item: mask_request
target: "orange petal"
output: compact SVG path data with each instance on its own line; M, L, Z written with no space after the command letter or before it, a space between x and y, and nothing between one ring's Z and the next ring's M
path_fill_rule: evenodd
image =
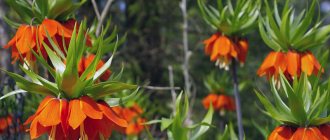
M58 26L58 35L61 36L68 38L70 38L72 35L73 30L70 29L64 26L59 23Z
M139 116L139 114L132 110L128 108L124 108L122 111L122 115L124 115L122 117L126 119L126 121L130 122L134 120L135 118Z
M138 129L135 123L132 123L128 125L125 131L125 134L128 135L132 135L135 134L133 135L137 134L137 129Z
M49 131L50 129L50 127L45 127L38 123L38 119L36 119L32 121L30 128L30 137L31 139L35 139L39 137L43 134Z
M135 104L131 107L129 108L131 109L138 113L138 114L142 114L143 112L142 108L136 103L133 103Z
M287 65L288 73L292 76L300 76L300 57L298 53L293 51L288 51L287 56Z
M137 122L133 123L130 123L126 129L126 134L129 135L136 135L143 131L144 129L144 125L142 125L145 121L145 119L139 118L138 117Z
M70 126L74 129L78 128L83 122L86 118L86 116L84 112L83 113L81 105L80 100L76 99L69 101L69 112L70 110L68 122Z
M39 34L41 34L46 37L47 37L47 31L50 37L56 36L54 35L56 34L58 30L57 30L59 25L60 25L57 21L49 19L44 19L39 28Z
M289 128L291 127L283 126L278 126L280 127L276 127L269 136L268 139L269 140L289 140L292 136L294 132L293 129Z
M46 127L49 126L53 126L59 124L61 122L61 118L60 101L57 99L53 100L51 100L46 107L42 110L38 116L39 116L39 120L40 124Z
M280 70L281 71L284 73L285 73L287 66L286 59L287 61L286 56L284 53L279 52L277 58L275 66L274 66L276 70L275 75L275 76L279 74Z
M35 114L39 114L48 104L49 102L56 99L57 98L54 98L50 96L46 96L40 103L37 110Z
M114 123L118 125L119 126L123 127L127 127L127 121L118 117L113 111L106 103L102 101L103 102L99 102L98 105L99 107L103 112L106 117Z
M217 44L218 45L214 44L213 47L210 58L212 62L213 61L217 60L219 56L220 46Z
M205 45L204 49L205 53L209 55L210 54L211 54L214 43L218 37L220 35L217 33L215 34L214 34L209 38L203 41Z
M274 66L276 62L278 54L280 53L278 52L270 52L267 56L258 70L258 72L257 72L259 76L264 76L262 75L266 74L266 70L269 68Z
M238 52L237 53L238 50L236 45L232 44L231 46L230 44L230 54L233 58L237 58Z
M83 96L80 101L82 106L82 111L89 117L93 119L102 119L103 114L97 105L97 104L94 100L87 96Z
M18 41L24 33L26 29L26 28L30 27L27 25L21 25L18 29L14 37L9 41L7 45L4 46L4 48L10 48L8 47L12 46L18 42Z
M27 29L26 27L24 31L22 31L22 35L20 39L18 40L16 45L17 49L20 53L24 54L30 51L30 49L34 48L36 44L35 41L35 33L36 28L32 26L29 26Z
M120 116L123 116L122 113L123 108L119 106L114 106L116 107L111 107L111 108L114 112Z
M219 50L217 50L220 55L225 55L229 54L229 53L231 49L232 44L230 40L230 39L225 36L220 36L215 42L214 46L219 46Z
M219 107L220 104L217 103L218 99L218 95L216 94L211 93L202 100L202 103L205 109L208 109L211 103L214 109L219 109L220 105Z
M34 115L30 116L25 122L24 125L26 125L32 122L39 113L47 106L49 102L55 99L55 98L48 96L46 96L40 103L37 110Z
M245 63L248 50L248 44L247 40L240 40L238 43L239 52L238 57L238 58L241 63Z
M309 127L307 128L298 128L291 138L291 140L322 140L322 134L317 127Z
M61 99L60 102L60 106L61 116L60 114L61 120L61 124L62 132L63 132L65 136L67 136L68 128L68 121L69 105L67 101L63 99Z
M306 73L306 74L310 76L312 74L314 66L314 62L313 55L310 53L305 53L302 55L301 62L301 70Z
M324 71L323 67L321 71L321 66L317 59L315 57L311 52L307 52L310 53L312 58L314 62L312 63L314 63L314 67L313 72L315 75L318 75L319 72L323 73Z
M219 37L219 33L216 33L214 34L209 38L203 41L204 44L209 44L215 42L213 41L217 41L215 40Z

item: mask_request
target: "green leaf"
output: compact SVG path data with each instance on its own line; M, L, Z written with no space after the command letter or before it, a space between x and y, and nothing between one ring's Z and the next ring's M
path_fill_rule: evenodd
M162 118L161 123L161 131L163 131L169 127L171 127L169 126L173 123L173 119Z
M20 65L21 70L23 70L25 74L27 74L31 79L34 83L40 84L42 85L53 92L54 93L59 93L58 88L57 89L56 84L52 83L33 72L29 70L26 69Z
M210 126L201 126L198 128L193 132L191 137L190 138L191 140L195 140L199 138L202 135L208 130ZM212 105L212 103L206 115L202 121L202 123L210 124L212 123L212 119L214 112Z
M7 4L12 8L15 10L22 20L26 23L30 23L32 18L34 17L33 14L33 13L30 7L32 7L28 2L24 1L10 0L6 0Z
M17 23L9 19L5 16L3 16L3 20L9 25L13 28L17 29L20 25L21 27L21 24L19 23Z
M225 129L223 133L220 135L219 140L230 140L230 131L227 124L226 126L225 124Z
M117 106L121 104L123 104L134 98L136 96L139 89L138 87L134 92L127 96L120 98L110 98L106 99L107 104L112 107Z
M66 66L58 56L49 48L47 44L43 42L44 43L42 43L51 61L53 65L56 70L57 73L58 71L58 74L63 74L64 70L65 72Z
M100 69L95 72L93 79L94 81L98 79L111 65L113 59L117 48L117 45L115 45L115 49L112 55L109 59ZM118 37L117 35L117 41L115 42L118 42Z
M46 17L48 14L48 1L44 0L35 0L37 6L41 13L42 17Z
M0 96L0 101L4 99L13 95L20 94L20 93L24 93L27 91L23 90L19 89L19 90L12 91L6 94L1 97Z
M260 18L259 23L259 31L262 38L265 43L274 50L277 51L279 51L281 48L282 47L278 45L273 42L270 39L267 34L263 26L263 22L262 18Z
M45 95L49 95L56 96L56 94L52 92L52 91L41 85L31 82L27 80L23 77L17 74L11 72L5 71L8 75L16 81L16 85L23 90L33 93L38 94Z
M288 96L289 107L293 116L294 116L301 126L302 125L306 122L307 115L306 112L304 108L304 105L302 97L297 93L294 92L292 88L289 82L288 82L283 74L284 73L280 73L280 76L281 86L287 94Z
M125 90L136 89L137 87L138 86L119 82L113 81L106 81L108 82L103 82L90 86L86 87L84 91L84 93L86 93L90 95L91 96L96 99L101 98L105 96L110 95L116 92L121 92L119 91Z

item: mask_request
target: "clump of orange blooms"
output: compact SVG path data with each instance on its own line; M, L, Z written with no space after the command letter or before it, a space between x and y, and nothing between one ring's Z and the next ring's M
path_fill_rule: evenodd
M44 58L47 58L47 54L45 50L43 42L50 47L52 46L50 40L48 39L48 35L60 49L64 55L69 44L76 21L72 19L64 22L59 22L55 20L49 19L44 19L42 23L38 25L28 25L24 24L20 25L15 35L8 43L4 48L12 48L12 56L13 62L24 59L29 60L35 60L32 50L43 55ZM90 46L91 42L88 37L87 41L87 45ZM79 26L76 27L79 28Z
M142 113L143 115L143 111L141 108L138 104L134 103L134 105L130 107L125 108L123 107L118 106L113 108L113 109L117 114L125 119L128 123L128 124L127 128L121 131L123 133L127 135L137 135L141 133L144 129L145 127L143 123L147 122L146 121L146 119L141 117Z
M44 133L48 133L50 138L58 140L73 139L97 139L100 137L107 139L111 136L112 131L122 129L127 126L127 122L116 114L111 107L103 101L96 102L88 96L83 96L77 99L70 100L54 98L54 97L47 96L40 104L35 114L28 118L24 125L31 123L29 131L31 139L35 139L39 137Z
M263 62L257 73L260 77L266 75L268 79L269 77L270 79L273 75L276 79L277 78L281 71L288 79L292 79L296 76L298 77L302 74L300 73L305 73L309 76L313 74L317 76L319 72L323 72L324 71L318 61L312 53L313 52L307 51L303 52L299 52L292 50L287 51L289 52L276 52L274 51L269 53L268 55Z
M245 62L248 50L248 44L247 40L243 39L240 39L236 38L232 39L229 37L218 32L214 34L209 38L203 41L205 45L204 50L207 55L210 55L210 59L212 62L216 62L216 65L227 70L229 69L229 65L232 61L234 59L238 60L241 64L244 64Z
M330 125L327 124L316 127L301 127L297 128L288 126L280 126L275 128L270 135L269 134L268 140L326 140L330 139Z
M231 97L223 94L219 94L211 93L209 95L205 97L202 101L202 103L205 109L209 109L211 103L212 105L212 107L216 110L221 110L234 111L236 110L235 103L234 99Z
M5 117L1 117L0 120L0 134L6 133L8 131L10 124L11 126L13 122L13 118L12 115L9 115Z

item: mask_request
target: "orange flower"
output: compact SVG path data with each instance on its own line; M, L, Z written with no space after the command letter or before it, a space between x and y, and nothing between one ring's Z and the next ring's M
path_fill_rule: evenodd
M137 135L144 130L144 125L142 124L146 122L146 119L141 118L137 118L135 123L132 122L128 124L127 129L126 127L125 134L128 135Z
M284 73L286 71L287 65L285 62L286 58L286 55L284 53L280 52L270 52L268 56L265 59L261 66L258 70L258 72L257 72L259 76L267 75L268 78L272 77L270 76L275 76L277 78L279 74L280 70Z
M214 109L219 109L218 100L218 95L213 93L211 93L202 100L202 103L205 109L208 109L210 106L211 103Z
M212 103L213 108L216 110L222 110L222 109L231 111L235 111L236 107L235 106L235 102L233 98L229 96L223 95L219 95L212 93L211 93L202 100L202 103L205 109L208 109L211 103Z
M0 118L0 134L7 132L8 129L11 124L12 126L13 121L13 117L10 115L8 115L8 116Z
M246 63L245 62L248 49L248 44L246 40L243 40L233 41L229 38L227 36L223 35L220 33L215 33L208 39L204 40L204 44L205 44L204 50L207 55L210 55L210 60L214 62L215 60L217 65L221 68L229 69L228 65L231 63L232 59L236 59L242 64Z
M309 127L305 128L298 128L292 136L290 140L322 140L322 134L318 128L316 127Z
M86 138L91 139L95 139L99 137L99 136L103 136L103 138L108 139L111 135L112 130L127 127L127 122L117 116L113 110L103 101L96 103L94 100L87 96L83 96L78 99L71 100L69 104L69 112L68 123L72 130L72 133L75 134L72 138L71 136L70 139Z
M269 134L268 140L328 140L330 137L330 126L327 124L316 127L300 127L296 129L295 127L286 126L282 126L276 127L270 135Z
M74 99L69 102L63 99L59 99L52 97L46 97L40 104L35 114L28 119L25 123L25 125L31 123L30 127L30 131L31 139L35 139L45 133L48 133L50 138L58 140L86 138L91 139L97 139L99 136L108 139L111 135L112 130L123 127L127 127L127 122L123 119L119 118L112 110L104 101L95 102L94 100L87 96L84 96L78 99Z
M121 132L126 134L127 135L137 135L143 131L144 129L144 124L142 124L146 122L146 119L140 117L142 116L143 111L136 103L131 107L127 108L123 108L118 106L113 108L114 111L121 116L127 120L128 124L127 128L126 129L121 131Z
M30 131L30 135L31 139L35 139L45 133L48 133L52 139L60 139L58 140L65 139L65 137L70 134L68 133L67 132L67 127L68 107L68 103L66 100L54 98L55 97L50 97L48 96L41 102L35 114L28 118L28 120L23 124L26 125L30 123L31 123L29 131Z
M81 59L78 65L78 72L80 76L88 67L92 62L94 60L95 56L96 55L90 54L86 57L81 58ZM105 81L108 80L111 74L111 72L108 68L101 76L100 79L101 81ZM100 60L97 65L97 70L101 68L104 64L105 63L101 60Z
M276 127L269 136L268 139L269 140L289 140L292 136L295 130L292 128L288 126L278 126L280 127Z
M14 37L9 41L7 45L4 46L4 48L8 48L11 47L12 49L12 54L13 62L14 62L20 58L20 53L24 59L33 60L35 59L31 50L32 49L37 52L39 52L38 50L38 46L40 46L40 50L44 57L46 58L47 54L44 47L43 48L42 42L45 42L50 48L51 46L47 36L47 31L49 35L53 40L60 48L64 52L64 46L68 47L70 39L72 34L73 28L72 23L76 21L70 20L62 24L54 20L48 19L44 19L42 23L39 25L34 26L30 25L21 25L18 29ZM88 39L87 44L90 44L90 40ZM64 39L65 44L64 44L62 39Z
M256 73L260 76L262 76L266 75L268 79L269 78L273 76L277 78L281 70L283 74L287 76L287 78L291 79L296 76L299 77L303 71L305 73L309 76L312 74L317 75L320 70L321 70L321 66L318 61L310 51L303 52L301 53L291 50L286 53L284 52L270 52L268 56L266 57L261 66ZM325 71L323 70L323 68L321 72Z

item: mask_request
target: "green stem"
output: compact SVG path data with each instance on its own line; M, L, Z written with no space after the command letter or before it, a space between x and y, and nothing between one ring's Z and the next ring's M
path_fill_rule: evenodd
M244 131L242 123L242 118L241 105L239 92L238 87L239 83L238 85L238 79L236 65L236 60L233 60L232 63L232 74L233 78L234 92L236 108L237 122L238 129L239 135L239 140L243 140L244 135Z

